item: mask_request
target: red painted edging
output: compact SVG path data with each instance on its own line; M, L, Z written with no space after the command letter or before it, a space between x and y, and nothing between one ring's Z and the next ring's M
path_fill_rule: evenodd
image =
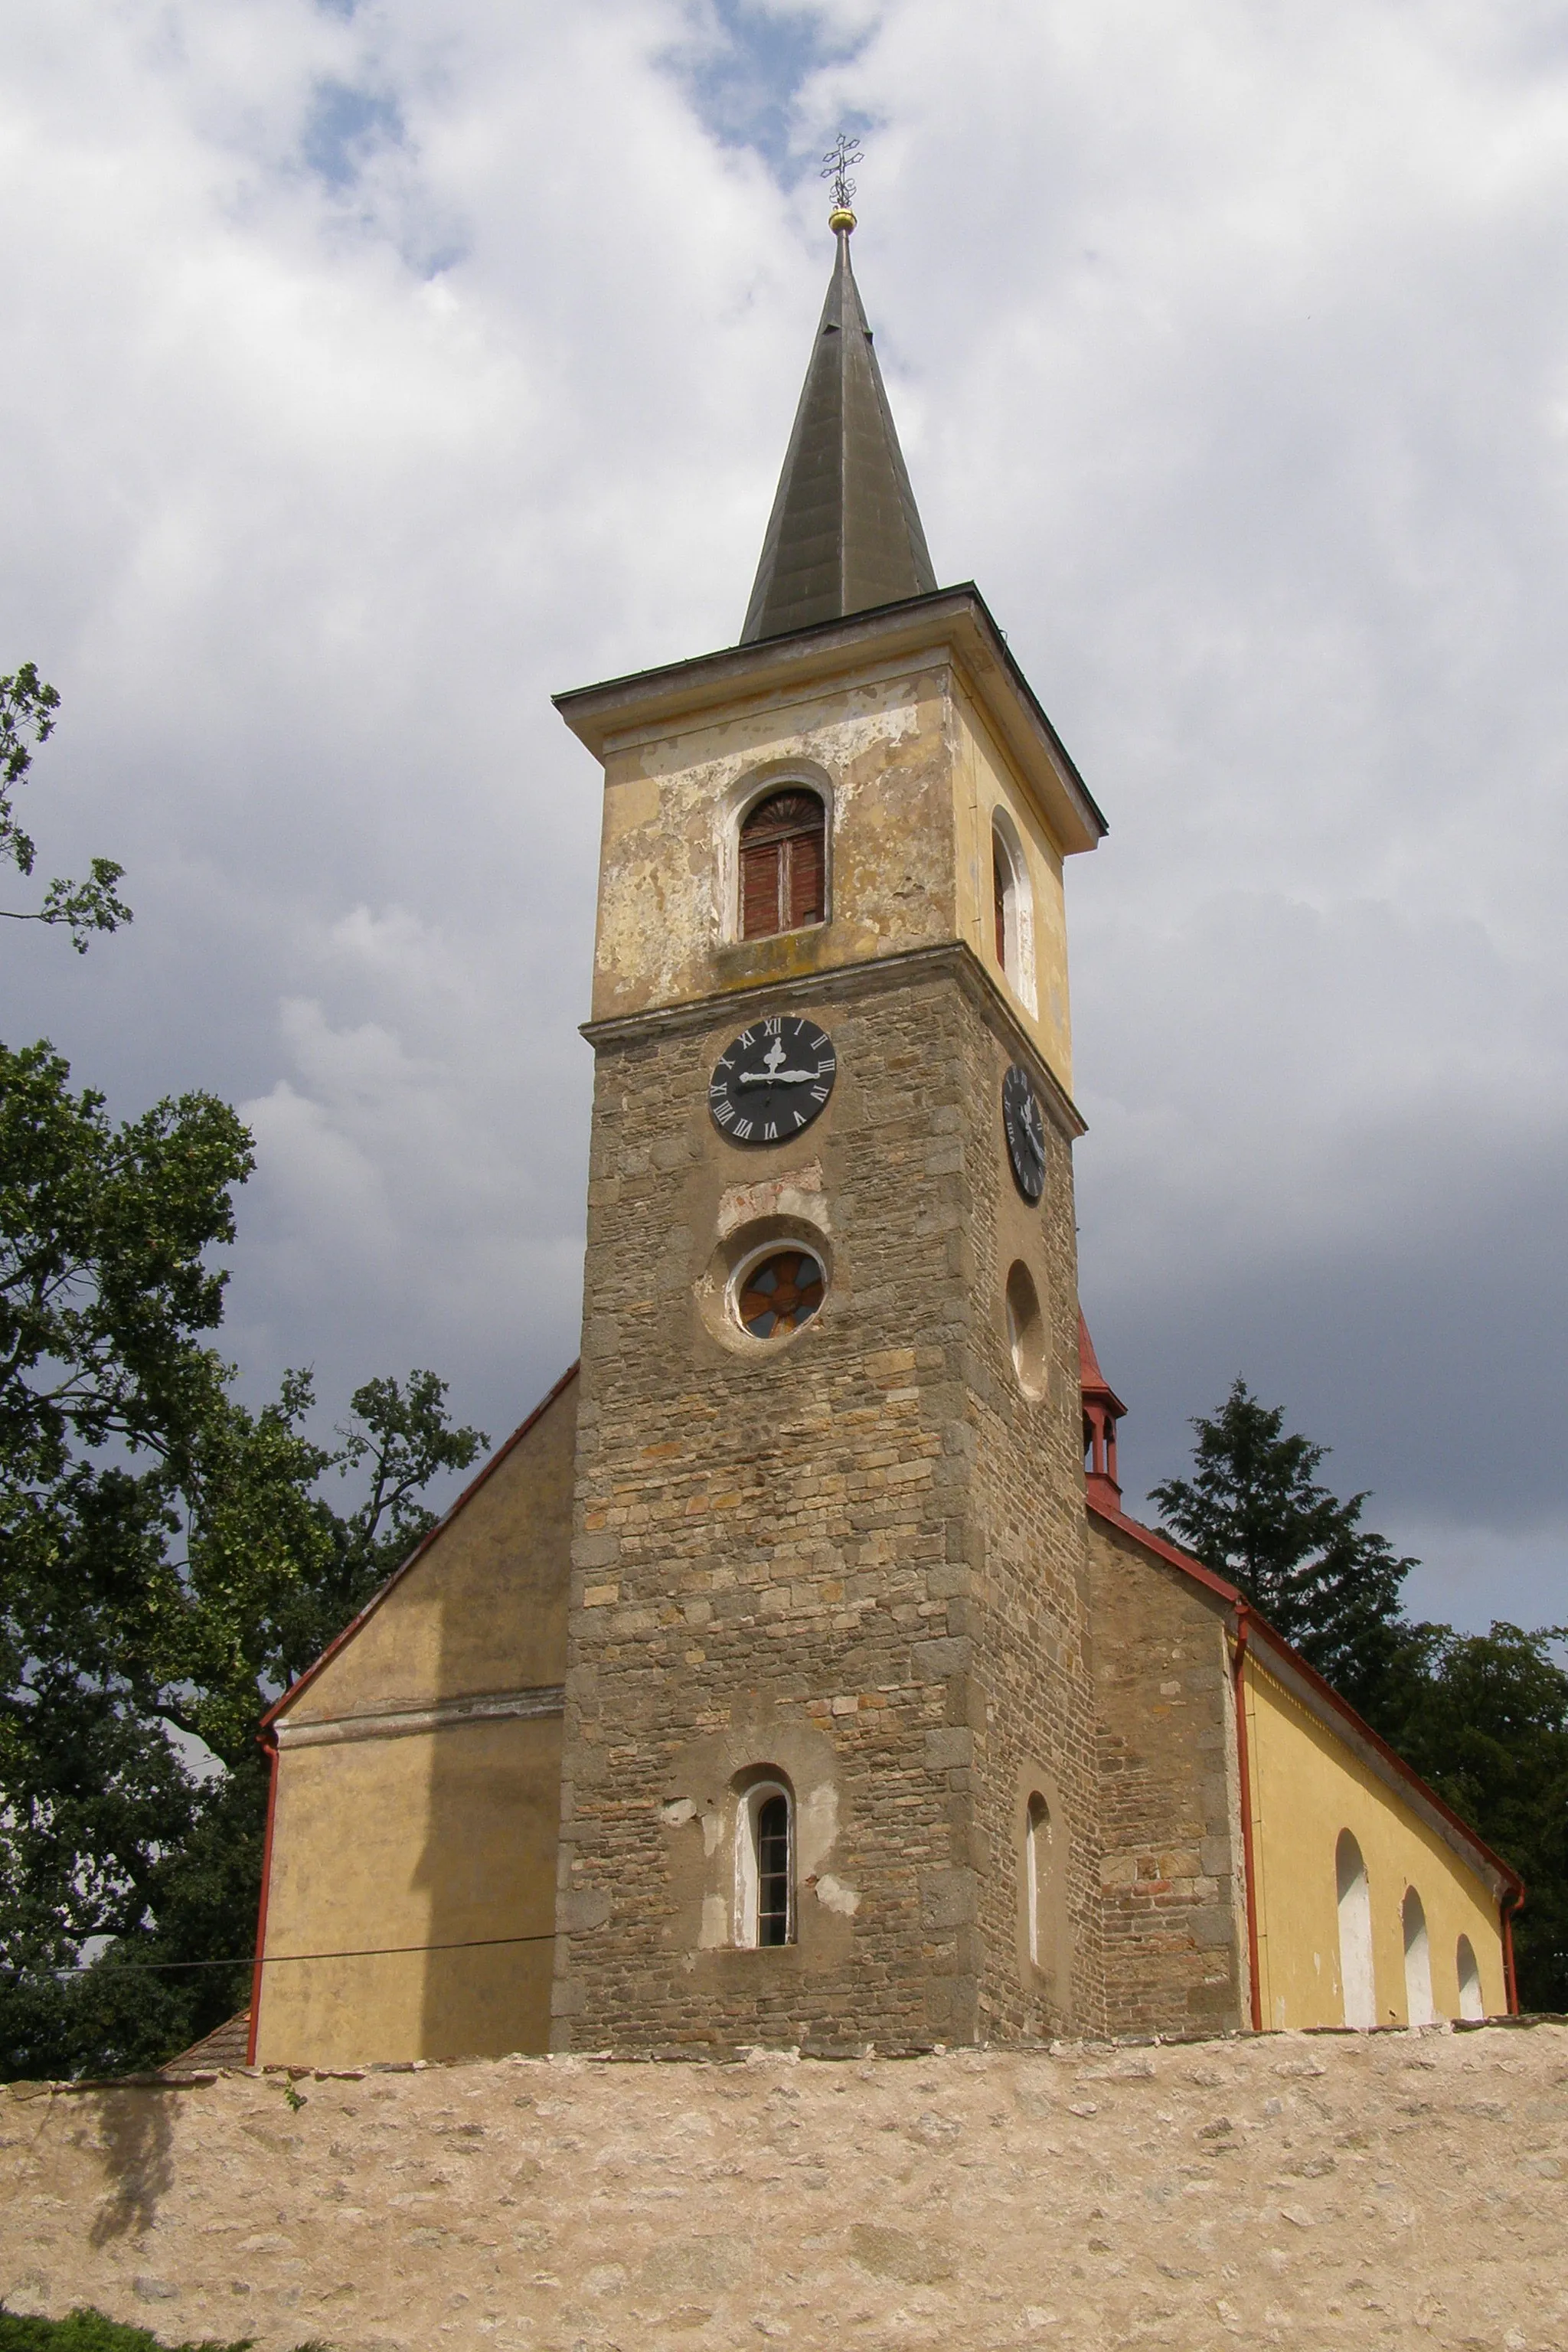
M260 1742L268 1752L268 1792L260 1892L247 2057L247 2065L256 2064L264 1970L264 1958L279 1777L279 1744L276 1733L268 1729L260 1735Z
M1511 1890L1501 1907L1501 1925L1505 1967L1505 1982L1508 2013L1516 2017L1520 2012L1512 1930L1514 1919L1524 1906L1525 1895L1522 1885L1516 1890Z
M1252 2031L1263 2032L1252 1799L1251 1795L1249 1746L1246 1704L1245 1670L1251 1616L1246 1601L1237 1601L1233 1684L1236 1710L1240 1814L1242 1838L1249 1979L1249 2002Z

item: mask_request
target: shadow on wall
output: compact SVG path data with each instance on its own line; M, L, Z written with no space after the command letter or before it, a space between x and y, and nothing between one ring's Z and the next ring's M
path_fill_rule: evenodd
M89 2242L97 2248L130 2234L140 2235L153 2227L159 2201L169 2190L174 2180L172 2100L181 2095L172 2089L163 2094L142 2084L100 2095L100 2134L95 2147L110 2184L110 2192L90 2224Z
M430 2059L545 2051L549 2045L561 1766L559 1687L563 1681L576 1400L575 1382L553 1399L450 1528L432 1600L439 1613L439 1699L448 1707L477 1700L514 1710L449 1722L423 1738L426 1761L422 1851L410 1875L426 1912L420 2051Z

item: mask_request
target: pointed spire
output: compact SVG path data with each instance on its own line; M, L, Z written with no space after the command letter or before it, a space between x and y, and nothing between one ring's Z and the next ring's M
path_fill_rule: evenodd
M884 604L933 592L937 584L850 262L849 241L856 215L841 202L829 217L837 239L837 259L789 444L741 640L753 643Z

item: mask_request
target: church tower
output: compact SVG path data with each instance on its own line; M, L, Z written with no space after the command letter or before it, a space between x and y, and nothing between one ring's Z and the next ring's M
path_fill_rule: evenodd
M1099 2028L1103 1994L1071 1156L1074 1137L1062 863L1099 840L1104 822L973 585L938 589L849 260L854 215L837 210L837 259L740 643L731 649L557 698L564 720L605 768L605 798L591 1041L596 1057L566 1680L552 2022L556 2048L905 2047Z

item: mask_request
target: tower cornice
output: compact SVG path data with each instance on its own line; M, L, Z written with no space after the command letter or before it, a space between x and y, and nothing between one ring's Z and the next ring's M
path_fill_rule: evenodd
M945 652L1026 784L1062 856L1091 850L1108 829L1107 823L974 583L963 583L796 631L558 694L552 698L567 726L598 759L648 737L668 734L716 709L774 700L797 684L804 694L876 667Z
M1036 1078L1047 1112L1068 1144L1086 1134L1088 1124L990 973L965 941L951 941L861 962L744 984L674 1004L580 1024L580 1034L595 1048L640 1044L653 1038L710 1030L718 1021L747 1023L776 1009L782 999L790 1005L829 1006L883 990L900 990L942 977L953 978L1014 1059L1025 1063Z

